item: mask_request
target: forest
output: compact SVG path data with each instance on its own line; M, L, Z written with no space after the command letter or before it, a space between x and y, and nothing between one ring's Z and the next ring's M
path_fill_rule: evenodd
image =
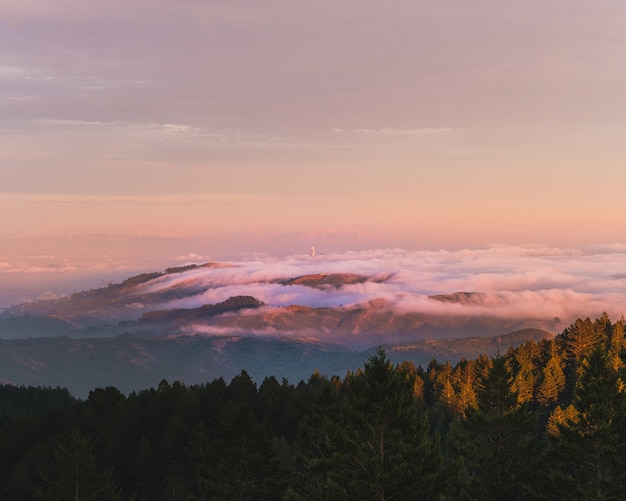
M258 386L244 370L229 382L219 379L195 386L162 380L158 387L125 395L114 387L96 388L82 401L61 388L0 386L0 499L7 500L357 500L454 500L623 499L626 486L626 415L624 318L613 323L605 313L595 320L579 319L552 339L526 343L506 352L452 364L434 360L426 367L391 363L382 345L355 373L329 377L314 372L307 381L291 382L268 376Z

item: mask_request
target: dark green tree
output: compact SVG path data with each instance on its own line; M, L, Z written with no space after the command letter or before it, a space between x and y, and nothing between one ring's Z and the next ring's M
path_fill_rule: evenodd
M139 439L135 447L133 466L133 475L135 480L136 490L141 499L146 499L155 492L155 485L158 480L154 473L157 463L157 459L155 454L153 445L144 434Z
M193 458L197 466L197 477L200 499L210 499L248 501L258 501L279 499L283 488L279 474L279 464L266 431L257 421L247 404L231 402L224 407L216 434L212 436L204 429L201 434L196 433L191 446Z
M35 490L37 500L112 501L121 499L120 491L113 480L110 471L102 471L98 468L93 450L94 446L92 440L81 435L77 430L58 439L53 448L53 459L46 471L42 473L43 486Z
M383 349L379 348L376 354L366 362L363 371L347 378L343 389L335 398L334 404L324 409L310 449L311 454L307 463L314 478L315 491L312 496L321 499L373 499L381 501L392 499L435 499L443 490L443 459L438 438L429 436L427 416L419 408L414 393L414 381L407 376L407 372L393 367Z
M622 384L618 374L613 368L605 350L598 345L582 363L582 373L576 384L573 406L576 412L570 414L563 424L558 424L558 432L555 436L555 446L561 462L555 478L562 480L561 484L566 494L579 499L622 499L626 490L626 429L624 421L626 402Z
M545 454L545 442L541 439L535 417L529 412L527 404L519 404L517 394L511 390L512 378L506 367L506 360L502 357L497 357L477 393L478 407L468 409L467 416L452 432L450 448L460 456L458 463L462 465L456 497L474 499L491 499L532 500L540 498L543 485L541 473Z
M191 484L193 478L191 474L192 466L188 464L186 450L191 435L191 431L180 414L174 414L165 426L157 448L158 469L160 484L160 492L167 492L167 499L186 499L185 493L184 484Z

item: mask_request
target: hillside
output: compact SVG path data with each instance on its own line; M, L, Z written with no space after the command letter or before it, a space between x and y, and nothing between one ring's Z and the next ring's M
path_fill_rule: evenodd
M189 265L131 277L115 285L76 293L60 299L19 304L5 310L0 318L0 381L22 384L65 386L78 395L84 395L91 387L113 385L125 391L139 390L165 379L195 383L218 377L230 378L245 367L256 379L269 374L295 381L307 377L315 368L326 374L346 374L375 346L386 345L393 360L407 359L426 366L432 358L451 361L500 352L524 342L552 337L553 319L502 316L492 309L493 297L477 292L451 292L428 296L402 290L391 296L389 290L398 288L391 275L346 273L316 273L289 277L247 272L227 263L208 263L201 265Z
M374 344L408 342L419 340L487 336L496 336L526 328L535 328L553 332L556 326L554 316L540 317L525 314L505 315L493 307L504 304L505 299L477 292L453 292L425 295L414 292L411 284L395 283L392 275L344 273L320 273L289 277L280 276L280 270L252 271L226 263L207 263L167 269L163 272L145 273L105 287L76 293L55 300L37 301L12 306L0 314L0 338L9 339L63 335L74 337L108 337L131 333L148 335L197 334L213 335L223 333L310 337L348 344L361 349Z
M244 369L258 382L269 375L295 382L306 379L316 370L323 374L344 376L347 371L354 371L373 349L353 350L343 345L324 342L315 339L248 336L199 336L141 337L125 335L114 337L75 339L65 337L0 341L0 382L18 385L43 385L67 387L74 396L85 397L92 388L114 386L125 393L155 386L163 379L191 384L202 383L223 376L227 381ZM514 333L496 338L478 338L422 341L416 343L386 346L390 359L399 362L409 360L424 367L434 358L455 363L463 357L474 357L482 353L492 355L529 340L536 340L547 337L549 333L542 331Z

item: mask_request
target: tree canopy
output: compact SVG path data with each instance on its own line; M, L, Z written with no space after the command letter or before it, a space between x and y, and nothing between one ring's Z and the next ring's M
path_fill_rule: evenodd
M113 387L93 389L86 400L76 400L64 389L0 386L0 500L80 499L187 500L220 499L239 500L370 499L374 500L447 499L620 499L626 491L626 414L624 320L614 323L605 315L596 320L579 320L552 339L526 343L501 355L487 355L453 364L433 360L425 369L406 362L394 366L381 345L355 373L329 377L317 373L295 384L269 376L258 385L245 370L229 382L219 379L194 386L163 380L157 387L125 395Z

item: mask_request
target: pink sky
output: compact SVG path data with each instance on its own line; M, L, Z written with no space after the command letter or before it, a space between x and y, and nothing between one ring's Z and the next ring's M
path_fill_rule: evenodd
M217 258L241 251L286 255L315 244L337 251L384 247L420 249L485 247L493 244L575 246L621 242L626 229L622 197L626 172L626 4L620 0L533 0L525 2L407 1L283 2L133 0L98 2L79 0L0 0L0 211L0 260L13 269L19 257L54 256L55 263L77 262L80 255L98 256L104 238L121 244L109 251L119 267L130 254L145 255L161 263L191 252ZM156 251L154 237L177 243ZM51 243L72 237L69 247Z

